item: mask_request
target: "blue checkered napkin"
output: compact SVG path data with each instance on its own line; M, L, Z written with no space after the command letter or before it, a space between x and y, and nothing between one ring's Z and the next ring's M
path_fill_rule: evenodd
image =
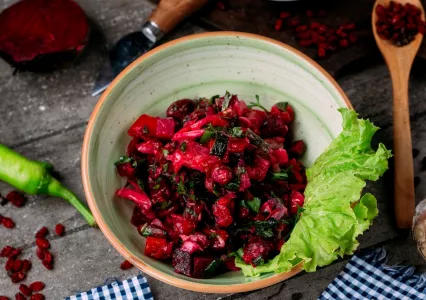
M359 254L353 256L342 272L326 289L317 300L324 300L328 299L339 300L347 299L396 300L426 299L426 274L418 275L414 275L415 267L397 265L392 267L385 265L386 261L386 251L382 248L378 248L364 253L363 255Z
M118 280L100 287L94 288L92 290L69 297L64 300L137 300L153 300L150 288L145 277L138 275L139 276L120 282Z

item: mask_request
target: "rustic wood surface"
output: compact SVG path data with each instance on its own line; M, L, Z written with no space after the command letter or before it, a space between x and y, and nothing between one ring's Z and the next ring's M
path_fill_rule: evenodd
M10 146L30 158L52 162L60 173L64 183L84 199L80 170L80 159L82 139L88 118L98 98L89 96L95 78L104 58L98 47L94 47L77 65L49 74L20 73L12 77L13 70L4 62L0 62L0 142ZM0 247L7 245L25 248L22 257L29 257L33 262L33 268L29 273L27 283L37 280L45 281L46 285L44 293L48 299L59 299L101 285L109 278L125 279L138 274L138 270L121 271L119 265L123 260L98 230L89 228L81 217L66 203L55 198L30 197L27 206L17 210L8 205L0 208L0 214L10 216L16 221L17 227L11 231L0 226ZM250 299L315 299L343 268L345 259L315 273L299 275L283 283L255 292L229 295L203 294L178 289L148 277L155 299L217 300ZM378 64L340 78L339 82L362 117L368 117L382 128L377 138L388 146L392 146L392 108L391 104L392 90L386 66ZM395 229L393 216L392 193L392 169L383 179L368 188L378 197L380 213L371 229L361 237L361 247L385 246L392 255L392 262L403 261L417 265L425 265L407 232L400 232ZM153 4L146 0L77 0L104 35L108 43L114 42L123 34L137 29L153 8ZM410 102L413 147L421 151L414 161L415 175L425 182L426 176L421 169L421 162L426 153L426 105L424 101L426 76L420 64L416 63L410 82ZM52 228L58 223L66 225L66 235L60 239L51 233L52 251L56 258L55 270L46 271L35 256L34 233L43 225ZM11 283L5 271L0 271L0 293L11 297L17 292L18 286ZM187 22L170 35L168 39L204 31L204 29ZM422 200L426 194L426 186L421 182L416 191L416 201ZM10 5L15 0L3 0L0 4L0 11ZM11 188L0 183L0 191L3 195ZM6 262L0 259L1 266Z

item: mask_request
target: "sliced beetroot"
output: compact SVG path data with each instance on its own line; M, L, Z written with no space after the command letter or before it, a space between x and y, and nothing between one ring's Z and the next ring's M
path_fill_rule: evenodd
M196 256L194 257L193 270L193 277L196 278L204 278L205 276L205 271L207 268L215 259L214 257L202 257ZM213 275L215 274L210 274Z
M296 156L300 156L303 155L306 149L306 148L305 144L303 140L298 140L293 143L289 150L290 153Z
M56 67L63 62L72 60L83 51L86 45L89 33L89 25L86 17L82 9L72 0L27 0L20 1L3 11L0 15L0 55L15 67L36 70L49 70Z
M176 123L172 118L166 118L152 117L148 115L143 114L135 121L128 131L128 134L133 137L143 138L144 137L149 137L161 139L166 140L170 140L173 136Z
M5 246L5 248L4 246L0 252L0 257L9 257L9 256L12 252L14 249L13 247L9 246Z
M176 272L187 276L192 277L192 270L193 260L190 254L187 252L177 249L173 252L172 263L172 264Z

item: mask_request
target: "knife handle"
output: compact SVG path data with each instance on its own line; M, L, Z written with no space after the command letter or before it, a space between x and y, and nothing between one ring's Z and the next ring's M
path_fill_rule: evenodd
M166 33L170 31L179 23L184 19L199 9L206 4L209 0L161 0L156 8L150 16L149 21L153 22L160 28L163 33Z

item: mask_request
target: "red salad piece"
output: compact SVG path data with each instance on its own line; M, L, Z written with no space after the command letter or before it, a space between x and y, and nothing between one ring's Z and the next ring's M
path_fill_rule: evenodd
M244 262L256 266L265 262L278 252L293 229L295 216L300 213L304 203L304 192L307 182L304 165L299 161L306 147L302 140L293 141L288 133L295 116L291 106L283 102L277 103L268 112L258 97L248 105L236 96L227 93L222 97L204 98L195 100L183 99L172 103L166 111L167 118L142 114L127 131L132 138L127 148L127 156L123 156L116 164L118 174L127 180L127 184L116 192L117 196L135 202L131 222L146 240L145 254L153 258L164 260L171 259L175 272L195 278L208 278L227 270L236 271L234 252L242 248Z

